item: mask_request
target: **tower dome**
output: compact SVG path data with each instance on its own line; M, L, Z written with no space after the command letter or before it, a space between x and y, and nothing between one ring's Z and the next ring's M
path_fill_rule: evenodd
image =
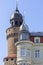
M20 11L16 9L15 11L11 16L10 20L11 20L18 17L18 16L22 18L22 14L19 12Z
M28 31L28 27L25 23L24 21L23 23L20 27L20 31L24 31L22 30Z
M19 11L17 7L16 8L15 12L11 15L10 20L11 25L14 26L20 26L21 25L23 21L23 17L21 13Z
M20 25L19 34L19 39L18 37L19 41L25 40L29 40L29 34L28 27L25 23L24 20L21 26Z

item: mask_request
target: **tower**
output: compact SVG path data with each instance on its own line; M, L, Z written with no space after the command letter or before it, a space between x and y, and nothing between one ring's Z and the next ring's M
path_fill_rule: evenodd
M17 41L28 40L29 40L29 34L28 27L25 23L23 19L23 22L21 26L20 25L19 34L19 39L18 37L19 40Z
M17 65L31 65L31 53L32 43L29 38L30 38L29 34L30 35L28 30L28 26L26 25L24 21L23 20L23 24L20 26L19 33L19 38L18 43L17 41L15 45L17 46Z
M16 57L17 51L15 44L18 40L18 34L20 25L23 23L23 17L21 13L19 11L17 6L16 5L16 10L15 11L12 15L10 19L10 23L11 25L6 31L7 38L8 44L8 56L4 58L4 65L16 65L16 59L17 55Z

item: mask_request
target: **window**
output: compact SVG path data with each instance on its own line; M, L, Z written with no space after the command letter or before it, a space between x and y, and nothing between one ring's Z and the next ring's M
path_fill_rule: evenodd
M25 48L21 48L20 52L21 56L25 56L25 50L26 52Z
M12 24L13 27L15 24L15 23L13 19L11 24Z
M8 59L5 60L8 61Z
M23 56L30 57L30 49L21 48L20 51L20 56Z
M16 28L12 29L15 30L16 30Z
M10 59L13 61L13 58Z
M16 43L18 40L19 39L14 39L14 43Z
M21 33L20 36L20 40L28 40L29 38L28 33Z
M39 41L39 39L36 39L36 43L40 42Z
M20 22L20 26L22 23L23 22Z
M34 40L35 43L40 43L40 37L35 37Z
M27 63L23 63L20 65L29 65Z
M22 39L24 40L28 40L28 34L26 33L22 33Z
M35 58L39 58L40 56L40 50L36 50L35 53Z
M28 48L26 51L26 56L28 56L29 58L30 54L30 50Z
M18 26L18 21L15 21L15 25Z
M12 21L12 25L13 27L13 23Z

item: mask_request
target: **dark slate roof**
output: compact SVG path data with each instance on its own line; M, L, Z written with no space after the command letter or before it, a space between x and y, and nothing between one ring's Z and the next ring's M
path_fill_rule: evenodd
M33 32L29 34L32 36L43 36L43 32Z

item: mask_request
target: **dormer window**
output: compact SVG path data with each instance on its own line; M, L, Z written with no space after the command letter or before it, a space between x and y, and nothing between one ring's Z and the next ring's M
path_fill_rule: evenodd
M35 43L40 43L40 37L35 37L34 40Z

